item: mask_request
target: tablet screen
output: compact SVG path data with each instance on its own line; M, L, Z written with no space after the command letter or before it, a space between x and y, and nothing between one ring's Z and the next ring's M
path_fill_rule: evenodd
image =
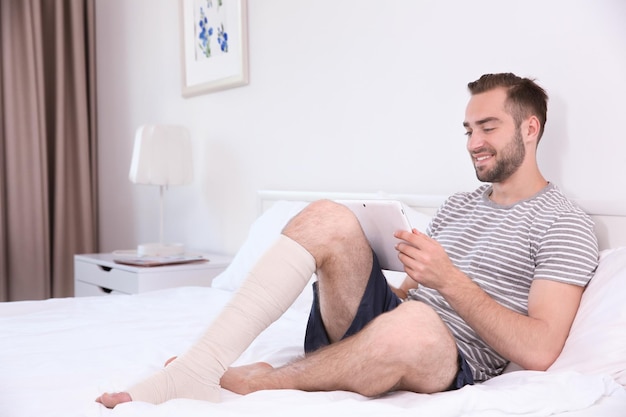
M396 200L343 200L338 202L345 205L352 210L358 219L372 248L377 255L381 268L394 271L404 271L404 267L398 258L398 253L394 246L400 241L393 236L396 231L403 230L411 231L412 229L401 202Z

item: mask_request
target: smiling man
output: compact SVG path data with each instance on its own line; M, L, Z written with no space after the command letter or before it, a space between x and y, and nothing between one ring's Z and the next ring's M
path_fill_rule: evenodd
M468 85L471 95L463 122L467 135L467 147L479 180L487 183L472 192L455 193L439 209L425 233L400 231L395 234L402 241L396 246L407 276L400 288L389 286L355 216L345 206L329 201L313 202L288 223L277 242L265 253L226 308L194 346L160 372L121 393L101 395L97 400L109 408L132 399L157 403L178 397L219 401L219 386L243 394L265 389L346 390L373 397L396 389L427 393L456 389L500 375L510 361L527 369L546 370L559 355L567 337L585 287L597 268L598 250L591 220L541 175L535 153L546 123L547 95L534 81L511 74L487 74ZM262 363L227 369L257 336L290 306L315 271L318 278L304 343L306 357L279 368Z

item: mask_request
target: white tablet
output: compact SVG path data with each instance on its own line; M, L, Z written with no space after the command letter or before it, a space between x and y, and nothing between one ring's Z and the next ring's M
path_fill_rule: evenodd
M404 271L404 267L398 258L398 253L394 246L400 241L394 237L394 233L399 230L412 230L409 220L400 201L392 200L342 200L337 202L345 205L353 211L358 219L372 248L376 254L380 264L381 268L394 271Z

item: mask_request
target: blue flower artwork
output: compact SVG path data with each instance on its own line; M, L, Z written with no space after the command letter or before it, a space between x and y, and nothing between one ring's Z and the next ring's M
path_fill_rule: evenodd
M213 34L213 29L208 23L208 19L205 13L203 8L201 6L200 11L200 18L198 24L200 32L198 36L198 46L200 50L206 58L211 57L210 39Z
M220 46L221 51L227 53L228 51L228 34L224 30L223 22L218 29L218 37L217 39Z
M226 15L226 8L222 7L223 0L218 0L215 5L213 0L196 0L194 3L194 19L196 50L196 60L204 59L208 59L216 55L228 53L229 49L228 44L229 37L224 22L227 22ZM216 39L213 34L217 34Z

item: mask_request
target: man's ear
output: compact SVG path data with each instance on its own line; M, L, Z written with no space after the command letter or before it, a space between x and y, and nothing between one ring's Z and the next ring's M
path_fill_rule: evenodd
M535 142L538 142L539 133L541 128L541 124L536 116L533 115L528 118L524 124L525 132L527 138Z

